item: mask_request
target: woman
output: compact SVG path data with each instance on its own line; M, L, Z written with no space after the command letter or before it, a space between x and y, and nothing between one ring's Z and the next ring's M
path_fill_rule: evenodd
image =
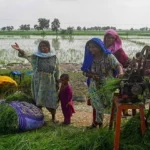
M123 75L123 71L122 67L115 57L111 53L110 51L106 49L103 42L98 38L93 38L87 42L85 48L85 52L84 61L82 66L81 69L86 77L88 77L88 90L91 101L92 108L93 107L96 111L96 121L91 124L90 128L95 128L97 125L102 126L103 122L104 113L105 101L103 93L100 93L99 90L105 83L107 77L113 77L113 74L112 69L116 69L118 72L118 77Z
M104 43L107 49L109 49L114 55L121 64L122 64L123 68L127 68L129 64L131 61L127 55L124 51L122 47L122 42L118 34L115 30L111 29L110 29L106 30L106 31L104 35ZM128 111L126 110L124 110L123 113L124 116L129 116ZM117 73L114 69L114 75L118 74Z
M114 53L114 55L117 59L123 66L123 68L126 68L129 64L129 58L125 52L124 51L122 47L122 42L118 34L115 30L111 29L109 29L105 32L104 39L104 44L106 47L106 48L110 50L113 55Z
M38 108L46 107L48 110L52 115L52 121L55 122L55 117L57 105L57 93L59 81L59 70L58 61L56 55L52 53L50 49L50 45L48 41L43 40L43 41L40 42L38 47L38 51L32 54L31 55L26 53L24 50L20 49L19 45L16 43L13 45L11 45L12 47L13 48L19 52L17 56L25 58L31 63L33 70L32 85L31 90L32 88L32 91L36 106L40 107Z

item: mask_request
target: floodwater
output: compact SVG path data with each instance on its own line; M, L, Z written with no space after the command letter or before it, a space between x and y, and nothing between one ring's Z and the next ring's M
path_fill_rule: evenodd
M94 37L98 37L102 39L103 41L103 36L44 36L46 37L38 36L2 36L1 34L0 39L0 67L1 67L10 63L28 63L28 61L22 58L18 58L18 52L11 48L11 45L15 43L16 42L19 44L20 48L30 53L37 51L37 47L40 41L42 40L46 40L50 41L51 46L51 50L55 52L58 58L60 63L75 63L80 64L83 62L84 54L84 49L86 42L90 39ZM124 40L123 38L122 42L123 48L127 54L131 57L133 57L134 56L136 52L141 51L144 46L140 44L132 42L132 38L135 41L141 42L145 42L145 46L149 43L150 39L142 37L136 37L128 36L128 39Z

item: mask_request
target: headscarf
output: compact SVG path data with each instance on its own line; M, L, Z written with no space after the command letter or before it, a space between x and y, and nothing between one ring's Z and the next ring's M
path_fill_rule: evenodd
M122 42L118 34L115 30L111 29L108 29L108 31L107 29L104 35L104 45L106 42L106 38L107 34L108 34L112 35L115 39L114 44L107 48L113 53L114 53L120 49L121 47L122 49Z
M105 48L104 43L100 40L102 39L97 38L93 38L87 42L85 46L85 51L83 64L81 68L81 70L85 72L89 72L90 71L93 60L93 58L94 58L92 53L90 51L88 47L88 44L91 42L95 43L97 45L101 48L102 52L106 54L111 54L111 52L107 49Z
M102 39L97 38L93 38L87 42L85 46L85 51L83 64L81 68L81 70L85 72L89 72L91 68L92 63L94 58L93 54L91 53L88 47L88 45L90 42L94 43L98 46L100 47L103 52L103 53L107 54L111 54L111 52L107 49L105 48L104 43L100 40ZM90 78L88 78L87 80L87 84L89 87L90 83Z
M51 51L47 52L49 53L42 53L40 49L40 46L43 42L46 46L47 44L47 46L49 49L50 50L50 45L49 41L43 40L39 43L38 47L38 51L33 54L34 55L42 58L46 58L57 55L53 52Z

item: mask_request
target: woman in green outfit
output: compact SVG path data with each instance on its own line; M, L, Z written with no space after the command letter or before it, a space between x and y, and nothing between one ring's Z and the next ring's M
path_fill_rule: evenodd
M13 45L11 45L12 47L13 48L19 52L17 56L25 58L31 63L33 70L32 83L31 88L32 92L35 102L36 106L40 107L38 108L46 107L49 112L51 112L52 116L52 121L55 122L55 117L57 105L57 93L59 86L58 78L59 80L59 67L58 60L55 54L52 53L50 49L50 43L47 41L44 40L40 42L38 47L38 51L32 54L30 54L21 49L20 48L18 44L16 43Z
M116 76L120 77L123 76L123 70L122 66L117 60L115 57L109 50L105 48L104 43L98 38L92 38L86 43L85 48L85 52L83 64L81 68L81 69L86 77L88 77L87 83L88 87L88 91L91 102L92 107L96 110L96 121L91 124L90 128L95 128L98 124L100 128L101 127L103 123L104 113L104 109L106 105L105 97L108 95L104 95L104 93L99 92L100 90L104 85L108 77L113 77L113 69L117 70L118 71L118 75Z

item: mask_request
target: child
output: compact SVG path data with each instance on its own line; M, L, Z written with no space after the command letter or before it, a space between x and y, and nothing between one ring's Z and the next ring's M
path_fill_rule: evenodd
M75 112L72 99L72 89L68 82L69 82L69 75L67 74L62 74L60 77L61 86L59 94L59 99L61 103L61 106L64 117L64 121L63 124L67 125L71 123L71 119L72 113L76 113Z

